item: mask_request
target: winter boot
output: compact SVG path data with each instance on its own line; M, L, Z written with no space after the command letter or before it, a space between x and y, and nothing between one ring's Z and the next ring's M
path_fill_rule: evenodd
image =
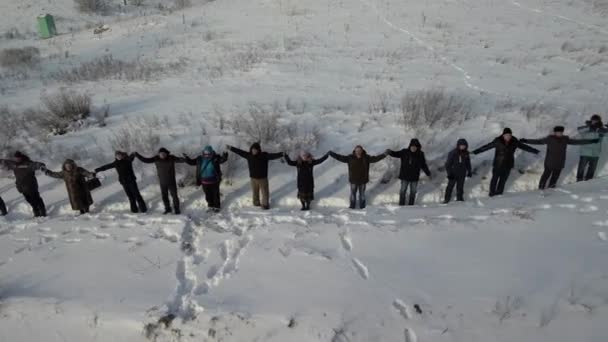
M302 200L301 201L301 206L302 204L301 211L303 211L307 210L306 207L306 201Z
M170 208L166 208L163 214L164 215L166 215L172 213L172 210Z
M175 207L177 208L174 208L174 214L176 215L180 215L181 213L181 211L179 207Z
M366 202L365 200L361 200L360 203L360 209L365 209L366 207Z
M356 204L355 201L351 201L349 207L350 209L354 209L356 208Z
M415 197L416 199L415 195L411 195L409 198L408 204L409 206L413 206L415 203Z
M5 203L0 198L0 216L6 216L8 213Z

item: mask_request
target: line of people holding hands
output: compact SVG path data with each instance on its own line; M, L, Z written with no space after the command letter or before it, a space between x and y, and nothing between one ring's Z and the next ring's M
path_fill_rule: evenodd
M211 146L206 146L198 157L192 158L184 154L181 158L162 147L155 156L145 157L136 152L130 154L116 150L114 161L97 168L92 172L80 167L71 159L66 160L59 172L49 171L44 163L33 161L25 154L16 151L12 160L0 159L0 165L14 172L17 189L31 206L35 217L46 216L46 207L39 193L36 171L41 172L50 177L64 180L72 209L85 214L93 203L91 189L101 185L96 178L97 173L115 169L120 183L129 200L132 213L144 213L149 209L139 190L133 167L135 159L148 164L155 164L165 213L181 214L176 177L175 163L184 163L196 167L196 184L202 187L210 211L219 213L221 206L220 186L222 179L221 164L228 160L228 152L217 154ZM314 199L314 167L326 161L330 156L337 161L347 164L350 187L350 209L366 208L366 186L369 182L370 165L379 162L388 156L400 159L401 164L399 174L401 185L399 196L399 205L415 205L417 188L422 171L428 178L432 176L420 142L413 138L408 147L398 151L387 150L380 155L369 155L361 145L356 146L351 154L345 155L330 151L318 159L308 152L303 152L294 160L285 152L270 153L263 151L259 143L253 143L247 151L228 145L227 150L245 159L248 165L253 204L264 209L270 209L269 196L268 166L270 161L283 158L288 165L296 167L298 196L304 210L309 210ZM539 182L539 189L554 188L565 165L567 145L582 145L577 176L578 181L592 179L601 153L601 140L608 131L598 115L593 115L585 125L577 128L583 139L573 139L564 134L564 126L556 126L551 134L541 139L516 139L509 127L489 143L469 152L468 141L459 138L455 148L449 152L445 165L448 180L443 203L450 203L455 186L457 201L464 201L464 186L466 178L473 176L470 154L478 154L494 149L494 158L489 193L490 197L503 194L507 180L514 165L514 155L517 149L536 154L538 150L529 145L546 145L547 149L543 173ZM7 215L7 208L0 197L0 215Z

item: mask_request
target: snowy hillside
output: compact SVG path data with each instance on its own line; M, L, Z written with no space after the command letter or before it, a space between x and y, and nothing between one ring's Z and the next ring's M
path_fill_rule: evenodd
M134 1L110 0L103 13L81 13L72 0L0 1L0 149L2 159L19 149L56 171L67 157L91 170L112 160L116 148L152 156L162 145L176 154L197 154L208 144L223 153L226 144L245 148L260 138L268 151L286 151L293 156L305 149L320 157L329 150L347 154L360 143L372 154L405 147L413 137L420 138L434 177L422 178L415 208L396 207L398 197L397 160L390 158L372 166L367 210L349 211L346 165L329 160L315 169L316 199L312 212L299 212L295 169L277 161L270 163L271 211L262 212L252 206L246 162L232 155L224 168L223 212L209 216L202 191L189 184L194 168L178 167L183 215L164 216L154 167L136 162L136 174L150 213L133 215L114 171L101 173L103 186L92 194L95 201L90 215L76 216L67 200L64 182L39 175L41 194L48 206L49 218L32 220L31 209L16 190L12 173L0 170L0 194L9 208L9 216L0 217L0 341L569 341L605 341L608 336L607 202L606 157L600 158L599 179L574 186L578 147L571 146L559 189L542 197L536 190L544 155L518 154L504 198L487 198L492 152L474 157L475 176L466 182L466 203L439 205L447 182L442 164L458 138L466 138L473 149L488 142L509 126L517 137L539 138L561 123L570 135L593 113L605 113L608 77L608 2L601 0L443 1L345 0L320 1L262 0L145 0L137 7ZM90 94L92 109L89 116L65 125L59 135L47 105L60 94ZM422 95L440 96L438 116L403 113ZM36 15L53 13L59 35L45 41L36 38ZM29 48L32 59L7 57L6 50Z

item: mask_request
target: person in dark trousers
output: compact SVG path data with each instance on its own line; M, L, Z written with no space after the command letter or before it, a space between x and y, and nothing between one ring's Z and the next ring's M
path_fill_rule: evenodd
M35 217L42 217L46 216L46 208L44 202L39 193L38 183L35 175L36 171L46 171L45 163L36 162L32 161L29 157L21 152L17 151L14 155L15 160L4 160L0 159L0 164L6 168L13 171L15 176L17 190L21 193L32 208Z
M581 140L572 139L568 136L564 135L564 126L556 126L553 131L553 134L541 139L521 139L521 142L534 145L547 145L547 149L544 164L544 171L540 179L539 186L539 190L544 190L548 180L549 182L549 188L555 188L561 172L565 166L568 145L585 145L598 143L600 139L579 139Z
M359 194L359 205L360 209L364 209L366 206L366 186L369 181L369 174L370 164L378 162L384 159L388 154L388 149L385 153L375 156L369 156L362 146L357 145L351 155L341 155L332 151L328 152L330 156L338 161L348 164L348 168L350 188L350 208L355 210L357 199L357 191Z
M399 151L389 151L389 155L395 158L399 158L401 162L399 177L401 181L401 186L399 200L399 205L403 207L406 203L406 193L409 186L410 192L408 201L408 205L414 205L416 197L417 189L421 171L423 171L430 179L431 173L427 165L424 153L421 149L421 145L418 139L411 139L408 149L403 149Z
M301 202L302 206L301 210L305 211L310 210L311 203L314 199L314 176L313 172L314 166L321 164L330 156L327 154L318 159L313 158L312 154L308 152L303 152L295 161L290 159L288 154L285 152L284 158L288 165L297 167L297 179L298 197Z
M247 160L251 182L253 205L258 207L260 206L265 210L270 209L269 196L268 165L269 161L279 159L283 157L283 153L269 153L262 150L259 143L255 143L251 145L249 152L237 148L229 145L227 146L230 151ZM260 198L260 192L261 194L261 201Z
M147 212L147 206L139 190L136 177L133 168L133 162L135 158L135 154L127 154L126 152L116 151L115 154L115 160L108 164L102 166L95 169L95 173L106 171L111 169L115 169L118 175L118 179L124 190L130 202L130 209L132 213L143 213Z
M604 125L599 114L594 114L587 123L583 126L578 127L579 136L584 139L600 139L597 143L581 146L580 151L580 156L577 173L577 182L584 181L594 178L595 173L602 150L602 139L608 134L608 130Z
M8 211L4 201L3 200L1 196L0 198L0 216L6 216L8 213Z
M206 146L203 150L201 155L193 159L184 154L184 157L187 164L192 166L196 166L196 184L202 186L206 199L209 210L215 212L219 212L221 208L220 193L220 186L222 178L222 174L220 164L225 163L228 159L228 153L224 152L222 155L218 155L211 146Z
M87 178L91 178L96 177L94 173L88 171L81 167L77 166L74 160L68 159L62 164L62 170L58 172L48 170L44 171L47 176L58 179L63 179L65 183L69 199L72 209L78 211L82 214L88 213L90 207L93 203L91 193L87 185Z
M464 186L466 177L472 177L472 170L470 158L470 154L468 150L468 142L464 139L459 139L457 142L457 147L448 154L448 157L445 165L448 181L447 187L445 192L444 203L449 203L452 197L452 193L455 186L457 190L457 201L464 201Z
M471 152L475 155L482 153L491 149L495 149L495 154L493 163L492 178L491 177L489 196L491 197L503 194L506 183L511 171L514 166L514 155L517 149L519 148L527 152L538 154L538 150L530 146L523 143L513 136L511 128L505 128L502 135L496 138L491 142Z
M157 174L161 190L161 196L165 209L164 214L168 214L172 212L171 208L171 204L169 200L169 194L170 192L173 202L173 212L177 215L181 214L180 205L178 194L175 168L175 164L185 162L184 158L177 157L171 154L166 148L162 147L156 156L148 158L141 155L137 152L135 152L135 156L143 163L154 164L157 170Z

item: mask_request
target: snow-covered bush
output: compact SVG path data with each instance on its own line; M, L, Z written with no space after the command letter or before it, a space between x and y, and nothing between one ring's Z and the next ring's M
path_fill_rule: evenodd
M0 151L4 151L14 146L16 136L18 136L19 132L23 127L22 116L18 113L11 110L6 106L2 106L0 109L0 122L3 122L0 126Z
M233 125L233 132L238 135L244 135L247 140L251 142L270 143L279 144L286 133L284 128L280 125L279 121L281 114L276 108L270 108L257 104L251 104L247 113L235 119Z
M42 124L54 134L65 134L72 127L88 117L91 113L92 109L92 100L89 94L62 89L58 92L50 95L46 95L42 97L42 103L46 110L39 118Z
M191 7L192 3L191 0L174 0L174 7L179 10L181 9L185 9L186 8Z
M30 46L26 47L20 48L13 48L5 49L0 52L0 66L7 68L22 67L33 67L39 64L40 60L40 52L38 48Z
M157 129L147 120L137 120L135 121L130 121L117 130L113 131L112 135L109 140L110 144L114 150L119 150L129 152L154 153L160 144L160 136Z
M407 93L401 100L401 109L403 122L406 126L413 127L447 128L472 117L474 101L462 95L450 94L441 89L431 89Z
M107 0L74 0L76 7L80 12L87 13L103 14L107 10L108 6Z

